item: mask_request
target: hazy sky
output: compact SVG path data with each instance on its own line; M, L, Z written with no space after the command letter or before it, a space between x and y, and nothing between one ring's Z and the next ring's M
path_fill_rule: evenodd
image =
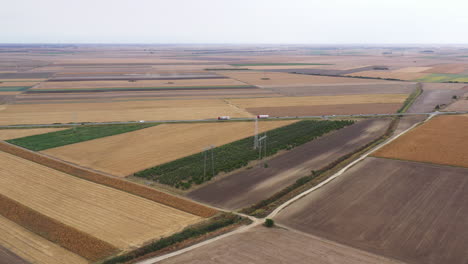
M0 15L0 43L188 43L271 43L342 44L357 43L361 44L388 43L468 43L468 0L262 0L59 0L1 0Z

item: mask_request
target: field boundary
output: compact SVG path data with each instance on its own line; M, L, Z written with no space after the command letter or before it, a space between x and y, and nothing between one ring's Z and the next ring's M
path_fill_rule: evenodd
M235 85L233 86L227 85L226 86L220 85L217 86L192 86L156 87L120 87L98 88L87 88L65 89L41 89L29 90L25 92L30 94L47 93L64 93L97 92L125 91L149 91L154 90L161 91L184 90L212 90L235 89L252 89L258 87L251 85Z
M22 158L80 178L99 184L130 193L167 206L195 215L206 218L214 216L218 211L204 205L151 188L138 184L103 174L98 172L83 168L43 154L31 151L27 149L13 145L4 141L0 141L0 150Z
M404 102L402 106L397 112L398 113L406 113L408 110L413 104L417 99L424 91L422 88L422 84L421 83L417 83L415 91L412 92Z
M85 258L92 261L96 261L116 253L120 250L112 245L91 235L53 219L1 194L0 195L0 214L10 220L48 240L59 245L64 248Z

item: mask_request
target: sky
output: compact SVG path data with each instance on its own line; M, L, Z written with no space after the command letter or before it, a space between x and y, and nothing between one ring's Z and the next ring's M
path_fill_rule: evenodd
M172 43L293 44L447 44L468 44L468 0L280 0L77 0L1 0L0 17L0 43Z

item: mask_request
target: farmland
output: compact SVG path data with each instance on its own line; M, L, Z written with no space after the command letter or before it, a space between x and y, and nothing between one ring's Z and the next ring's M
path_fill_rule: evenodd
M389 120L381 119L359 121L352 125L333 132L311 141L277 156L267 161L268 168L256 166L252 168L229 175L188 193L188 197L206 203L222 208L233 209L243 208L252 204L268 198L282 189L292 184L297 180L305 176L309 176L312 170L318 171L336 160L340 157L350 153L383 135L389 124Z
M192 119L215 118L218 116L227 115L233 117L248 117L252 115L241 109L230 106L224 100L216 99L202 99L198 100L170 100L138 101L136 104L134 101L114 102L84 103L72 103L36 104L20 104L6 105L4 109L0 111L0 125L15 124L43 124L77 122L94 122L117 121L156 120L171 120Z
M216 160L211 167L212 173L205 174L203 159L203 153L196 154L135 173L135 176L153 180L165 184L185 189L190 188L192 183L199 184L211 180L211 178L222 172L229 172L245 166L250 162L259 158L259 151L253 148L253 137L249 137L241 140L217 147L213 150ZM284 149L291 149L306 143L319 137L329 132L351 125L354 121L318 121L305 120L282 127L268 131L267 146L262 156L271 156Z
M154 124L133 124L117 125L95 126L82 126L75 128L63 129L31 129L31 135L24 135L27 137L16 137L16 139L8 140L8 142L35 151L40 151L48 149L81 142L128 132L129 132L158 125L153 123ZM20 133L28 133L25 131L20 130ZM1 136L3 131L0 129L0 138ZM9 134L4 135L8 136Z
M468 75L452 74L444 74L434 73L428 75L424 77L419 78L416 80L423 82L430 82L434 83L441 82L467 82L468 84Z
M276 229L268 229L261 227L257 227L253 229L201 247L181 255L162 261L163 264L202 264L219 264L223 263L236 264L248 263L265 264L295 263L302 264L340 264L344 263L351 264L396 264L401 262L388 259L317 237L306 235L296 232L278 228Z
M468 145L465 132L468 128L468 117L464 116L440 116L432 119L428 122L418 127L404 135L397 140L377 151L374 155L380 157L408 160L433 163L456 166L468 167Z
M199 217L117 190L77 178L0 151L2 172L0 194L16 201L46 216L57 220L69 226L86 233L91 234L95 237L122 249L139 245L145 242L177 231L186 226L201 221Z
M410 81L413 80L422 79L426 77L426 76L431 74L421 72L395 71L361 71L363 72L358 72L347 74L349 76L365 77L378 78L387 79L406 80Z
M36 129L0 129L0 140L10 140L12 139L26 137L34 135L42 134L59 131L66 129L67 128L38 128Z
M219 146L253 135L255 125L251 122L230 122L228 123L170 124L163 124L158 126L137 131L76 144L47 150L45 153L55 157L115 175L123 177L147 168L162 164L200 152L208 146L213 145ZM293 123L295 121L277 121L273 122L261 122L258 130L262 132ZM185 144L178 144L182 139L187 140ZM216 135L225 135L217 138Z
M468 243L467 224L468 211L465 205L468 201L467 191L468 187L467 169L376 158L368 158L349 170L344 175L288 207L276 218L280 223L298 230L370 252L414 264L465 263L468 256L465 245Z

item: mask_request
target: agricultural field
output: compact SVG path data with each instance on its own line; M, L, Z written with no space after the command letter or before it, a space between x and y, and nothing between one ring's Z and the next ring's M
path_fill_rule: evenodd
M460 74L468 70L468 64L454 64L451 63L447 64L441 64L432 66L431 68L424 71L424 72L429 73L448 74Z
M417 79L417 81L426 82L438 83L439 82L453 82L468 83L468 75L454 74L444 74L434 73Z
M374 71L366 71L358 72L347 74L347 76L366 77L374 78L391 79L402 80L411 81L421 79L431 74L421 72L395 71L380 71L376 70Z
M40 151L48 149L95 139L129 132L158 125L157 123L150 123L146 124L141 124L105 125L97 126L81 126L73 128L60 128L28 129L33 131L28 135L26 131L14 129L9 129L25 134L24 137L17 137L7 142L35 151ZM2 137L3 130L0 130L0 140ZM11 135L14 133L12 133L4 135L6 136ZM34 130L38 130L35 134Z
M146 242L182 230L185 226L200 222L202 218L134 195L78 178L0 151L0 164L2 168L0 180L0 194L36 212L74 229L91 235L120 249L128 249L142 244Z
M239 71L220 71L218 73L237 80L253 85L263 87L286 86L304 86L309 85L330 84L353 83L355 84L384 83L387 81L379 80L371 80L337 77L318 76L310 75L275 72Z
M153 127L122 134L51 149L43 152L47 154L71 162L118 176L124 177L139 171L198 153L210 145L219 146L251 136L254 132L254 122L227 122L225 123L168 124L163 124ZM259 122L259 133L294 123L296 121L273 121L269 122ZM180 144L183 140L184 144Z
M30 263L45 264L61 264L65 263L76 264L85 264L89 263L87 260L55 244L32 232L1 216L0 217L0 232L3 236L0 236L0 263L9 264L26 264ZM15 258L5 256L7 253L1 249L3 247L18 256Z
M284 188L292 184L302 177L309 176L312 170L318 171L343 156L348 154L369 143L383 135L389 126L390 120L382 119L378 119L372 120L368 119L357 122L352 125L327 134L279 155L267 161L268 167L258 166L231 174L188 193L187 196L195 200L222 208L233 210L246 207L269 197Z
M61 131L66 129L68 128L34 128L30 129L0 129L0 140L9 140L17 138L27 137L29 136L43 134L52 132Z
M412 264L435 264L444 263L463 264L468 258L466 247L468 242L467 223L468 211L465 205L468 201L468 186L467 169L436 165L376 158L368 158L353 167L343 175L318 190L311 193L283 210L276 218L277 222L285 226L342 244Z
M170 100L136 101L86 103L68 102L70 103L30 104L16 104L0 106L0 120L0 125L25 124L44 124L78 122L98 122L121 121L154 120L174 120L197 119L215 118L226 115L233 117L251 117L252 115L245 111L227 104L224 100L218 99L198 99L194 100Z
M241 264L245 263L268 264L294 263L301 264L400 264L403 263L389 259L326 240L318 237L302 234L298 232L287 230L280 228L269 229L262 227L256 227L251 230L231 236L225 239L217 241L193 250L181 255L169 258L159 263L166 264Z
M468 116L438 116L410 131L391 143L374 153L375 156L396 159L416 161L454 166L468 167L468 144L466 132L468 129Z
M211 153L205 153L214 155L212 165L208 164L208 173L205 173L204 157L204 153L200 153L183 158L135 173L135 176L156 181L160 183L173 186L177 188L187 189L191 187L193 183L198 184L208 181L220 173L226 173L246 166L251 162L263 157L267 157L275 154L280 151L287 149L291 149L306 143L332 131L351 125L354 121L323 121L304 120L268 131L265 135L267 135L267 143L262 145L262 152L253 148L254 137L250 137L214 148Z

